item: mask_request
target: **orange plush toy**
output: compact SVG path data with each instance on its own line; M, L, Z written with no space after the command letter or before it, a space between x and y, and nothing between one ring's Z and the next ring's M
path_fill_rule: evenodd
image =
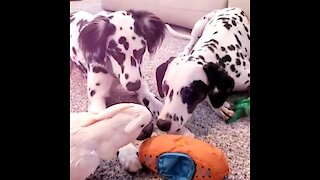
M176 135L170 135L166 134L150 138L142 143L139 150L139 158L143 165L144 165L152 171L169 180L189 180L193 179L221 180L229 174L229 166L223 152L219 149L205 142L188 136Z

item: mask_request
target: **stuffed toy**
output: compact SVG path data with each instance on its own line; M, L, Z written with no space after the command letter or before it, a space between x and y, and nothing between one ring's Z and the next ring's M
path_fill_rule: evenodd
M234 105L234 110L235 114L227 121L228 124L236 122L236 121L245 116L248 117L250 117L250 97L248 98L242 98L235 100Z
M165 179L174 180L189 180L194 179L221 180L229 174L229 166L223 152L219 149L205 142L188 136L164 134L150 138L142 143L139 149L139 158L142 164L152 171L158 174Z
M111 106L100 113L94 114L86 112L76 113L70 113L70 180L84 180L94 172L100 163L100 160L109 160L117 158L117 151L122 147L136 140L143 140L151 136L153 129L153 124L151 121L152 116L148 109L144 106L131 103L124 103Z

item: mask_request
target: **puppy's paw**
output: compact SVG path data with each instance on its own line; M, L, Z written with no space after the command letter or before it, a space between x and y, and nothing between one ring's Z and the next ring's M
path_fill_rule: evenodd
M118 154L118 158L121 165L128 173L133 174L139 171L142 167L138 155L138 150L133 144L129 144L119 149Z
M230 104L231 103L225 102L224 103L219 109L219 114L225 121L230 119L234 114L233 107L232 108Z

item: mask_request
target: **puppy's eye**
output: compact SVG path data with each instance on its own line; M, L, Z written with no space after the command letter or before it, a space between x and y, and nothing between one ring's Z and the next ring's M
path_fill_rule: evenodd
M145 124L141 125L141 128L145 126L143 125Z

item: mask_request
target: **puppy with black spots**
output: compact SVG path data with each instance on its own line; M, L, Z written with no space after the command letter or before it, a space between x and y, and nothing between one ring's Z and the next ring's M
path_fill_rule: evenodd
M160 45L165 35L165 25L158 17L151 13L146 11L141 11L130 10L126 11L117 11L109 14L102 12L95 15L82 11L74 12L70 14L70 69L75 65L83 74L87 81L87 89L89 102L88 113L98 113L106 109L106 101L110 96L110 91L118 85L120 85L126 90L137 94L140 103L147 107L156 120L163 105L150 90L145 80L142 75L141 68L142 60L146 50L151 54L155 53L157 49ZM131 144L119 149L118 157L120 162L125 169L130 172L134 172L141 168L140 162L136 153L137 149Z
M234 112L230 107L230 104L226 101L231 92L236 91L247 91L250 87L250 24L248 19L244 12L238 8L224 8L226 9L215 10L204 16L194 24L191 34L191 38L184 50L178 57L172 57L164 63L158 66L156 73L158 91L160 96L165 98L164 106L158 118L157 125L160 130L172 133L182 132L184 134L191 132L183 126L191 117L194 110L198 104L205 100L226 120L233 116Z

